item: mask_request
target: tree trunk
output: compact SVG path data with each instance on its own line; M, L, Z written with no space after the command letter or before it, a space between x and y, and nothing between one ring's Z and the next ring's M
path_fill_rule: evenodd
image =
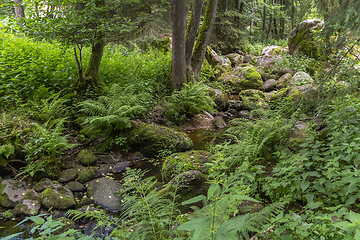
M195 74L198 79L200 76L202 64L204 59L208 44L209 44L211 35L215 21L216 15L217 10L218 0L209 0L206 9L204 18L203 23L201 27L194 50L192 58L192 66L195 71Z
M25 17L24 8L21 3L22 3L22 0L14 0L14 8L15 16L17 20L17 22L20 27L24 27L24 23L23 21Z
M283 16L280 21L280 38L283 39L284 39L285 24L285 20ZM285 0L281 0L281 10L283 13L285 9L284 5L285 7Z
M275 18L273 18L274 28L274 33L277 37L278 33L277 28L277 23Z
M186 61L186 65L191 68L191 58L195 41L197 35L200 22L201 13L203 2L203 0L195 0L194 3L191 16L190 16L186 31L185 38L186 42L185 43L186 48L185 49Z
M80 86L79 86L82 91L86 91L87 88L91 87L95 90L97 89L98 83L98 72L99 70L105 44L104 40L103 40L102 36L98 38L98 40L93 44L92 49L91 56L89 61L88 66L84 74L83 82L81 83L80 81Z
M239 0L238 7L239 13L242 14L244 10L244 1L243 0Z
M270 16L269 25L268 32L267 36L266 41L268 41L271 35L271 31L273 19L273 15L271 12ZM274 0L272 0L272 5L274 5Z
M252 12L250 26L250 36L253 36L253 27L254 23L255 7L255 0L253 0L252 7Z
M174 89L180 90L186 81L186 69L185 46L185 39L186 17L186 1L182 0L172 0L172 23L173 27L172 40L172 71L173 85Z
M264 0L263 11L263 27L262 29L265 33L266 29L266 0Z
M291 25L292 31L295 27L295 4L294 0L292 0L292 4L291 9L292 7L291 12Z

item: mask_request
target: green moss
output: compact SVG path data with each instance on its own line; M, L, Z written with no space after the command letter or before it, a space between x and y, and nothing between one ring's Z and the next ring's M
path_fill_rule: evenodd
M15 215L13 211L11 210L7 210L9 211L4 212L2 216L3 217L6 219L9 219L15 217Z
M88 167L84 169L78 173L78 176L77 180L82 183L85 182L89 181L96 177L98 174L97 169L96 169L92 167Z
M80 151L77 157L78 161L82 164L86 166L92 165L96 162L97 158L93 152L91 150L87 149L84 149Z
M3 192L6 186L5 184L1 184L0 182L0 205L6 207L10 207L11 204L9 199L6 193Z
M177 153L173 154L165 159L162 168L162 176L165 181L169 181L173 177L178 174L191 170L197 170L204 173L208 173L208 169L205 164L205 163L213 161L214 159L210 153L203 151L194 150L189 152Z
M53 207L56 209L65 209L70 205L75 205L75 202L73 198L66 196L65 188L61 186L57 188L57 191L51 188L55 186L53 185L50 187L49 187L43 191L40 195L40 199L43 204L45 199L50 203L51 207ZM60 197L59 195L60 193Z
M254 67L250 66L245 66L247 67L241 68L240 67L239 72L244 79L243 78L240 82L240 86L242 90L251 89L257 89L263 91L264 91L264 85L261 76Z
M134 150L138 150L142 152L145 156L156 156L159 152L163 150L167 150L171 152L180 151L184 151L192 148L193 144L190 138L184 133L178 132L172 129L165 127L155 125L151 124L147 124L137 121L139 122L133 122L133 127L129 134L129 141Z

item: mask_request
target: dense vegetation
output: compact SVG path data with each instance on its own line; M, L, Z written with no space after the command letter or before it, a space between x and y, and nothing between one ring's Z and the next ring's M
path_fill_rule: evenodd
M267 74L272 77L285 69L308 73L313 81L297 80L291 88L280 89L264 104L265 94L257 89L238 91L243 108L251 113L245 118L234 117L218 142L215 136L206 149L213 159L203 164L175 165L171 176L164 177L168 165L164 164L162 177L145 177L146 171L127 168L121 181L121 210L115 217L102 209L81 211L74 209L67 211L66 216L75 221L86 218L97 223L97 227L88 235L65 222L53 220L51 213L27 217L21 223L30 220L34 223L31 232L38 234L31 239L274 239L360 239L360 137L359 60L356 53L359 46L355 37L358 33L353 15L359 4L353 1L345 1L332 4L328 1L252 1L220 1L211 46L219 53L226 54L240 50L245 52L242 56L251 58L246 65L237 65L247 69L244 78L255 79ZM61 171L74 163L74 156L82 149L90 149L96 153L108 152L127 155L136 151L135 142L140 133L132 133L139 123L153 123L175 129L202 113L219 114L212 90L222 90L227 95L232 95L227 81L219 81L220 77L232 71L224 65L212 64L209 58L204 61L200 78L191 76L181 90L173 90L171 75L171 51L168 40L159 38L169 34L169 5L167 1L123 1L121 13L111 12L125 18L121 20L123 35L106 36L96 87L79 85L79 66L86 66L92 57L97 39L92 42L85 37L73 43L65 42L64 37L36 37L37 32L28 32L33 23L20 27L21 20L9 17L13 3L5 5L0 12L0 173L33 184L45 177L55 180ZM296 24L311 17L319 17L330 23L315 38L323 46L316 57L279 52L280 60L260 75L254 67L256 60L253 55L260 55L262 49L271 44L286 45L285 39ZM160 166L174 152L180 139L167 139L168 146L161 145L152 160ZM186 181L195 175L182 175L198 169L205 169L200 177L204 191L189 197ZM347 15L339 17L341 25L334 27L335 11L347 9ZM300 94L298 89L310 85L312 89ZM82 2L70 1L75 7L81 7ZM76 56L76 49L81 51L81 57ZM129 28L130 18L135 28ZM256 100L262 107L253 106ZM347 47L338 50L339 44ZM85 24L82 28L92 27Z

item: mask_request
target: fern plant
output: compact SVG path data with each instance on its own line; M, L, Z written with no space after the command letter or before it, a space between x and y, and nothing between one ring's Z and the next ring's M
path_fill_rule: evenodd
M143 116L147 110L145 106L147 98L141 94L136 94L133 86L131 84L127 87L121 87L117 84L113 84L106 96L101 96L96 100L87 100L80 103L78 105L81 111L90 116L83 118L83 125L89 125L90 130L97 131L105 131L110 133L114 130L122 130L131 127L130 119Z
M213 100L209 95L209 87L200 82L191 83L185 84L181 91L174 91L170 97L168 106L165 114L169 119L171 121L178 124L181 124L185 122L187 118L190 118L197 114L201 113L204 110L209 112L213 112L215 104Z
M190 239L195 240L199 239L203 240L207 239L216 240L228 240L249 239L249 232L256 233L261 231L263 226L270 221L271 216L280 213L283 207L283 203L277 203L267 206L259 212L243 215L239 214L238 206L245 200L249 201L258 202L258 201L242 194L247 193L247 187L242 182L238 174L232 174L228 176L223 173L214 175L215 177L207 192L207 196L201 195L193 198L182 203L183 204L190 204L201 201L205 204L202 208L192 207L196 212L190 215L190 220L176 229L190 231Z
M123 180L123 190L120 194L123 196L122 205L123 210L120 218L122 222L121 226L116 230L113 231L112 236L122 239L170 239L174 237L175 233L173 229L176 217L180 214L175 201L176 197L176 188L174 192L170 192L172 199L159 195L155 188L156 181L154 181L154 177L143 179L145 171L128 169Z

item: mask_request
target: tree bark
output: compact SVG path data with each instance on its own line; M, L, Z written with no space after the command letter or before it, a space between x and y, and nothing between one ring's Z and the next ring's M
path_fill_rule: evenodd
M294 0L292 0L291 13L291 25L292 31L295 27L295 4Z
M272 13L270 14L269 27L267 36L266 41L268 41L271 35L271 31L273 19L273 14ZM274 5L274 0L272 0L272 5Z
M17 22L20 27L24 27L24 23L23 21L25 17L24 8L22 4L21 5L22 1L23 0L14 0L14 8L15 16L17 20Z
M185 46L185 38L186 16L186 1L182 0L172 0L172 23L173 27L172 40L172 71L173 85L174 89L180 90L186 81L186 69Z
M218 0L209 0L206 9L204 18L203 23L201 27L193 53L192 60L192 66L195 71L195 74L198 79L200 76L202 64L204 59L208 44L209 44L212 31L214 26L216 15L217 10Z
M98 38L98 39L92 46L92 50L90 59L88 65L88 66L84 74L83 82L81 83L80 81L80 88L83 92L84 91L91 86L94 90L97 89L98 83L98 72L99 70L105 44L104 40L103 40L102 36Z
M255 0L253 0L252 7L252 12L250 26L250 36L253 36L253 27L254 23L255 7Z
M280 38L283 39L284 39L285 23L285 19L282 17L280 21ZM285 9L284 5L285 7L285 0L281 0L281 10L283 13Z
M266 0L264 0L263 11L263 27L262 29L265 33L266 29Z
M190 16L186 31L185 38L185 45L186 65L191 68L191 58L193 50L194 45L198 31L203 3L203 0L195 0L194 3L191 16Z

